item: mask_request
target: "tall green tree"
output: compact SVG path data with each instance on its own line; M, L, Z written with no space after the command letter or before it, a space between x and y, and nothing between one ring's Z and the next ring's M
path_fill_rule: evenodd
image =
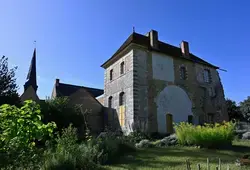
M247 99L246 99L242 102L240 102L240 109L244 117L247 121L250 121L250 96L248 96Z
M228 112L229 120L235 120L233 119L238 120L242 120L243 118L243 116L241 112L240 108L236 103L236 102L230 99L226 99L227 110Z
M4 56L0 58L0 105L4 104L8 104L15 105L19 104L20 102L19 96L17 92L18 87L16 83L15 72L17 68L18 67L16 67L9 69L8 64L8 58Z

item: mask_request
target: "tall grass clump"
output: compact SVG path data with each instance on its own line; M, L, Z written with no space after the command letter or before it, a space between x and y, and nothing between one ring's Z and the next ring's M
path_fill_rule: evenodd
M224 122L221 124L217 123L213 124L206 124L203 126L198 125L198 126L193 125L185 122L182 122L174 125L178 141L179 144L184 145L195 145L208 148L215 148L228 145L231 145L232 141L234 138L234 132L235 124L232 122Z

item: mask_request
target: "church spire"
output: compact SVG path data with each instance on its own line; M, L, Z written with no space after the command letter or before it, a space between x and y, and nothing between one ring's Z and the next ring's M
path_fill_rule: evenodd
M38 86L37 87L36 71L36 48L34 48L34 50L30 66L28 74L26 79L26 83L24 85L24 91L25 91L30 87L28 86L32 86L36 93Z

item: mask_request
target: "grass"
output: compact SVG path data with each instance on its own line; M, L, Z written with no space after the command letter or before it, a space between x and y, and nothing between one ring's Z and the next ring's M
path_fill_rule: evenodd
M222 169L226 169L227 165L229 165L231 170L236 170L240 169L242 170L246 169L250 169L250 167L239 167L235 165L235 161L239 158L246 154L250 154L250 141L233 141L233 147L229 150L217 150L201 149L193 147L180 147L180 146L164 148L153 148L141 149L137 151L134 155L134 159L132 160L125 157L120 159L117 163L109 166L105 166L105 169L115 170L124 169L134 169L138 170L155 169L178 170L185 170L185 163L186 159L190 159L191 167L192 169L196 170L197 164L200 163L201 165L201 169L206 169L206 161L209 157L210 161L211 170L215 169L218 164L218 158L220 158L222 165Z

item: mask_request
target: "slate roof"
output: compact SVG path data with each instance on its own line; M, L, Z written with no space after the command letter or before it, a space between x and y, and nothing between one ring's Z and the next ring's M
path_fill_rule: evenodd
M27 76L26 81L24 85L24 91L25 91L30 87L28 86L32 86L35 91L37 91L38 85L37 87L36 71L36 49L35 47L33 54L29 69L28 75Z
M150 44L150 40L148 36L140 34L133 32L127 39L113 55L113 56L100 66L104 68L105 68L110 64L111 64L117 60L119 58L115 57L121 52L129 45L132 43L140 45L147 48L147 49L151 51L155 51L169 55L175 57L180 57L182 56L181 50L180 48L160 41L158 41L158 49L155 49L151 48ZM203 64L217 69L220 68L198 57L191 53L190 53L189 57L182 57L184 59L192 61L198 63Z
M104 90L95 88L93 88L82 86L73 85L69 84L59 83L57 87L56 85L56 92L58 96L69 96L74 93L78 90L82 88L88 91L93 97L97 97L103 94L104 92Z

